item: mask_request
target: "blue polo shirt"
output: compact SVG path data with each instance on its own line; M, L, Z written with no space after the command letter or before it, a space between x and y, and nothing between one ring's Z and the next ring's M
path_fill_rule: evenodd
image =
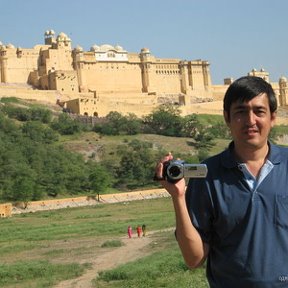
M189 213L193 223L204 241L210 245L210 249L207 261L207 277L211 288L261 288L288 287L288 149L269 144L268 167L263 168L267 171L261 171L260 181L254 179L250 184L241 167L235 160L233 156L233 141L227 150L206 160L208 174L206 179L190 179L186 194L186 200Z

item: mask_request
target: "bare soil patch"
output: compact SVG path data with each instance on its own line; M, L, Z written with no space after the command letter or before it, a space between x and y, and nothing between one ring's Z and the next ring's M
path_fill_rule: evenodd
M91 268L87 270L84 274L77 278L71 279L59 283L53 288L90 288L94 287L92 284L92 280L96 278L99 272L102 271L114 268L118 266L141 258L150 254L151 250L147 248L154 240L153 236L156 231L149 233L146 237L142 237L138 238L137 235L130 239L124 236L119 239L125 244L123 246L106 250L106 252L98 254L93 253L93 252L88 255L81 255L81 259L79 258L78 260L80 264L87 263L91 263Z

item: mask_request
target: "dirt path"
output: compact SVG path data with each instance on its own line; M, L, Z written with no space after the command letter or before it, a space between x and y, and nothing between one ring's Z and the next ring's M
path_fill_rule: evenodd
M72 279L60 282L60 283L53 287L56 288L91 288L93 287L91 282L97 275L100 271L106 270L117 267L118 265L133 261L143 257L149 254L145 248L147 246L153 241L153 234L157 231L151 232L145 237L138 238L135 236L131 239L125 238L127 237L122 237L121 240L124 244L123 246L114 249L95 258L95 260L91 262L92 266L91 269L87 270L83 275L77 278Z

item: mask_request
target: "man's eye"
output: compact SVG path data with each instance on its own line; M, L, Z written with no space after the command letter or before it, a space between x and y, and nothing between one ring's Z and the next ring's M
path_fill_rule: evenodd
M267 113L263 110L259 110L254 113L259 116L264 115Z
M237 115L241 115L245 113L245 110L237 110L239 111L235 111L236 116Z

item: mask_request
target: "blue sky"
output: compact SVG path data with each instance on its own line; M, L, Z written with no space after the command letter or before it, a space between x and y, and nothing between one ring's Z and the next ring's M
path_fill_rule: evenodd
M213 84L222 84L224 78L229 77L237 78L246 74L254 68L258 70L263 68L269 72L271 81L277 81L282 76L288 76L288 0L157 0L77 0L50 0L46 2L37 0L11 0L1 1L0 12L0 40L4 45L9 43L24 48L32 48L34 45L44 43L44 32L52 28L57 35L61 32L66 33L72 40L72 47L79 45L88 51L93 44L101 45L105 44L120 45L129 52L140 52L141 48L148 47L153 55L160 58L176 58L190 60L201 59L209 61Z

